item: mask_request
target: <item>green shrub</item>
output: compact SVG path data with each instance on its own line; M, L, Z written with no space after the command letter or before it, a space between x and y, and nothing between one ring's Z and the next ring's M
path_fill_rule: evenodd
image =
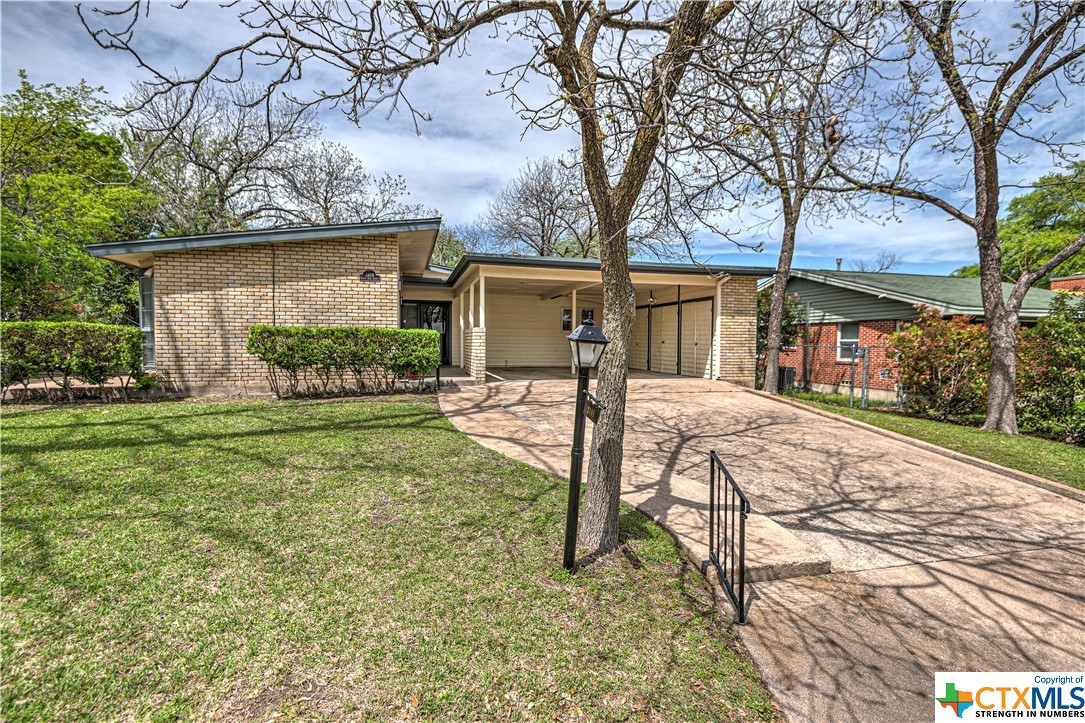
M1018 329L1016 395L1019 424L1023 431L1085 446L1085 296L1059 294L1052 302L1050 315L1040 319L1034 327ZM989 349L985 325L973 323L968 317L942 318L936 310L920 307L917 322L892 337L889 346L898 355L905 394L905 406L909 411L944 420L950 416L959 419L984 414L989 373Z
M983 409L989 377L989 350L986 326L972 322L970 317L943 318L937 310L919 305L917 320L905 329L893 335L889 342L890 352L895 352L899 361L901 382L905 392L905 406L909 411L931 415L944 421L947 417L973 413Z
M1020 330L1018 346L1017 397L1019 424L1023 430L1085 446L1085 296L1060 294L1052 301L1050 315L1039 320L1035 327Z
M277 396L295 396L302 392L321 394L359 392L391 392L407 375L425 375L440 364L440 333L434 330L351 327L286 327L257 325L250 328L246 350L267 364L269 383Z
M126 397L129 383L142 377L142 334L134 327L74 322L2 322L0 326L0 363L3 389L22 384L25 398L31 380L43 380L48 398L53 398L48 382L52 382L68 401L74 401L72 382L76 380L99 386L101 397L105 395L104 383L112 377L124 378L122 390Z

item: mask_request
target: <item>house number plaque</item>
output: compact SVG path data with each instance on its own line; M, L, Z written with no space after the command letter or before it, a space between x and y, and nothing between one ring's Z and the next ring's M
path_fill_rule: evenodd
M584 407L584 411L585 415L593 424L598 422L601 413L605 408L597 398L585 390Z

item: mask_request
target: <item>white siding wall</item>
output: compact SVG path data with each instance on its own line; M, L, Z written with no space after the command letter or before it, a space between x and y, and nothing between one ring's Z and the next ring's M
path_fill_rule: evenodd
M567 297L545 301L534 295L486 289L487 368L496 373L507 367L564 367L569 365L570 355L566 338L569 332L561 330L561 308L571 308L571 299ZM685 303L682 308L682 374L697 377L709 377L712 365L712 301ZM668 374L677 373L678 333L678 305L653 308L651 344L652 371ZM648 358L647 308L636 310L630 343L630 368L646 370ZM678 297L677 286L653 291L655 303L675 302ZM702 298L713 293L711 288L682 286L682 297ZM453 306L453 360L458 359L458 306ZM578 308L593 308L597 324L601 323L601 303L578 300ZM637 305L648 304L648 292L637 292ZM573 326L580 321L577 313Z
M637 306L648 305L650 297L654 299L655 304L677 301L678 295L678 286L671 286L649 292L647 291L636 291L635 297ZM683 296L689 296L692 292L699 296L704 294L700 291L693 292L690 287L683 286Z
M487 368L496 373L506 367L569 367L571 357L567 337L570 332L561 330L561 308L571 308L571 300L567 297L545 301L532 294L519 294L486 289ZM600 306L593 302L578 300L578 309L591 308L595 310L596 325L602 322ZM579 320L579 311L574 320L574 329Z

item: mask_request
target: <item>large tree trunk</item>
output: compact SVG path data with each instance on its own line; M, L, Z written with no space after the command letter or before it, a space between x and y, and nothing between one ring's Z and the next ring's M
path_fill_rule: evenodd
M666 47L657 57L650 91L643 100L644 115L617 185L611 184L594 95L595 65L589 54L595 42L574 43L570 25L560 47L551 56L563 78L563 86L579 98L573 104L580 121L585 180L599 226L599 245L603 292L603 331L610 341L599 368L597 394L606 409L594 429L588 471L586 496L580 531L581 542L596 552L607 553L617 548L628 362L628 343L635 313L635 294L629 274L628 225L654 159L666 121L666 108L677 92L688 62L706 34L735 7L731 0L713 5L690 2L679 5Z
M976 172L976 207L975 226L981 271L980 284L990 348L990 369L986 419L982 429L1017 435L1015 382L1016 372L1016 329L1019 310L1007 307L1002 288L1002 255L998 235L999 186L994 143L985 138L976 140L974 165Z
M606 410L594 428L588 468L588 481L580 532L582 544L594 551L607 552L616 548L618 541L618 520L621 482L628 362L628 344L635 313L635 293L629 276L625 223L616 228L601 227L603 241L600 245L604 310L602 330L610 342L600 362L596 392Z
M990 349L990 370L986 417L982 429L1017 435L1015 382L1016 374L1016 330L1018 318L1017 310L1008 308L1003 296L1001 280L1001 252L998 245L997 229L981 229L977 231L981 262L981 276L980 280ZM982 237L988 234L993 234L993 241Z
M990 372L986 419L982 428L988 430L1009 434L1018 434L1015 403L1016 349L1016 314L1005 313L1001 320L988 320L988 328L990 344Z
M782 325L786 295L786 289L789 278L794 249L797 223L796 214L784 212L784 229L782 243L770 299L770 313L766 338L765 355L765 371L762 389L772 395L778 392L779 357L782 335Z

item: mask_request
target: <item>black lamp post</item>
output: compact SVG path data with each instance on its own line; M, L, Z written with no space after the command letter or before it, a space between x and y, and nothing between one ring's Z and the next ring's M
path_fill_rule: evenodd
M580 499L585 423L585 403L589 401L598 409L602 407L587 391L590 370L596 367L608 341L592 320L588 319L568 336L574 362L578 371L578 378L575 407L574 435L571 456L569 493L563 564L564 568L571 571L574 567L576 550L579 503Z

